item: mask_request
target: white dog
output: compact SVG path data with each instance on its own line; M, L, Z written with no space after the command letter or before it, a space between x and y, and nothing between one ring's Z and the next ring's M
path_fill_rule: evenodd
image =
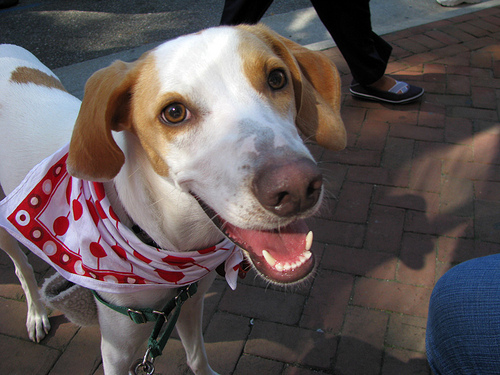
M86 197L91 218L99 228L110 221L109 234L116 228L121 234L138 225L153 243L145 246L134 239L99 238L84 247L86 239L73 240L93 232L72 227L80 217L82 207L73 196L88 189L70 183L50 200L72 208L67 215L44 211L36 218L26 210L37 208L45 198L37 196L28 197L29 209L17 209L11 218L1 218L23 232L30 228L31 239L25 241L11 227L8 231L50 262L61 254L54 267L66 278L97 290L102 299L119 306L159 309L178 292L158 281L161 271L149 276L121 249L127 245L141 261L156 252L188 278L189 266L177 264L176 253L184 262L198 263L185 257L197 250L201 254L216 253L237 255L241 250L231 247L213 249L227 237L239 246L258 273L271 282L285 284L300 282L311 274L315 262L310 250L312 238L303 220L316 212L323 197L322 175L298 133L329 149L339 150L345 147L346 135L340 115L340 87L338 71L322 53L309 51L261 26L216 27L166 42L132 63L117 62L93 75L87 83L82 103L65 91L57 78L31 54L20 47L5 45L0 47L0 183L6 195L19 193L19 186L35 165L70 144L65 167L78 183L87 183L91 190ZM105 374L125 374L151 330L152 324L136 324L126 317L98 302L98 317L102 335L102 355ZM213 282L216 265L209 262L196 265L204 270L196 294L185 303L177 327L187 354L188 364L195 374L213 374L206 357L201 330L203 295ZM27 328L31 339L41 341L50 327L31 268L14 238L0 227L0 246L13 260L28 302ZM131 271L100 275L112 247L116 261L130 262ZM40 185L42 195L55 188L62 169L57 165L43 172L41 179L51 173L51 183ZM82 248L89 247L95 266L83 262ZM65 266L73 257L75 274L71 274ZM102 211L110 212L113 219L103 219ZM185 285L184 278L180 281L174 276L174 285ZM149 266L157 261L147 259L140 265ZM106 207L101 199L105 194L110 204ZM52 227L44 225L44 220L52 220ZM58 243L64 237L72 244ZM34 221L42 227L29 227ZM44 246L36 244L43 239Z

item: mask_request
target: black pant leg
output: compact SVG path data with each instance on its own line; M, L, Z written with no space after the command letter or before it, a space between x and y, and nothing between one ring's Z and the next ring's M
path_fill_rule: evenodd
M269 7L272 4L273 0L225 0L225 4L223 10L220 25L253 24L258 23Z
M371 16L369 5L369 0L311 0L319 17L331 35L345 59L355 80L363 85L367 85L373 83L382 77L385 73L386 68L392 51L392 47L380 37L372 31Z

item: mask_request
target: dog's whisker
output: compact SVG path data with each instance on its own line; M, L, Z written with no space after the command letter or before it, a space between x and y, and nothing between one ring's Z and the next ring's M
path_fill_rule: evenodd
M160 203L164 201L164 198L162 197L160 198L155 201L150 203L149 206L150 207L154 207L160 205Z
M139 172L141 169L141 168L139 165L138 167L134 169L134 170L129 173L128 178L133 178L135 174Z

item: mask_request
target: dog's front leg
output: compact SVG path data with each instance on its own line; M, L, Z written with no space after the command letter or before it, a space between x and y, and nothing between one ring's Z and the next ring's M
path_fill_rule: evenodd
M187 363L193 372L197 375L216 375L209 365L204 344L202 330L202 326L203 306L205 293L209 289L215 278L215 272L213 272L199 282L198 291L196 295L186 301L182 308L176 327L186 352L187 359Z
M98 308L99 322L101 333L101 352L103 363L103 367L105 375L122 375L127 374L131 365L139 357L136 354L140 348L144 349L144 343L151 332L153 328L153 323L139 324L134 323L129 317L116 312L105 306L100 303L97 303ZM102 298L106 298L104 294ZM143 352L140 356L142 358Z
M9 256L12 260L15 266L15 272L20 282L26 297L27 306L28 308L26 325L29 336L32 341L40 342L47 334L51 327L48 318L46 310L41 300L36 280L31 266L28 262L28 259L19 246L16 240L12 237L2 228L0 228L0 246Z

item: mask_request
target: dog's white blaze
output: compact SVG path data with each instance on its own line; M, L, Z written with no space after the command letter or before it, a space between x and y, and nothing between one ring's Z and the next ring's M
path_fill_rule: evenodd
M239 97L246 94L245 90L238 90L246 80L242 73L241 61L238 57L238 39L235 35L236 31L232 29L217 28L206 30L200 33L180 37L160 46L153 52L155 56L158 67L159 80L162 86L162 91L169 92L175 91L187 97L202 100L208 105L214 102L229 89L234 88L231 94L235 94ZM229 79L230 85L225 84Z

